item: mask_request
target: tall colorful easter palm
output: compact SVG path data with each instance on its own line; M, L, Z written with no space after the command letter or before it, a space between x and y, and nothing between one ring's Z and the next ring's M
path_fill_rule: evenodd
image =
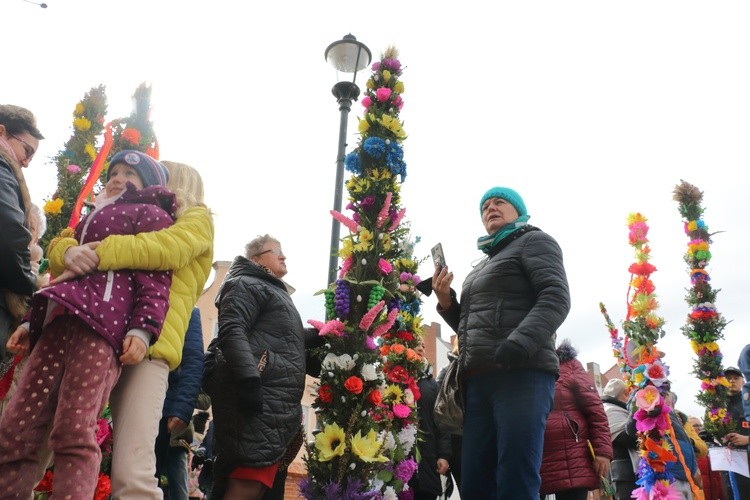
M722 438L729 432L736 430L737 425L727 411L730 384L725 377L722 366L722 355L717 342L723 338L722 332L727 323L714 304L719 291L712 288L707 267L711 259L710 245L711 241L707 226L702 218L704 210L702 206L703 193L696 187L683 181L674 188L673 199L679 203L679 211L683 219L685 233L688 237L688 246L684 259L689 269L691 287L687 291L686 300L690 308L686 323L682 328L682 332L690 341L693 350L697 356L693 366L693 372L702 383L697 399L706 409L703 428L716 438Z
M43 210L47 218L47 231L41 241L42 248L46 249L49 242L67 227L81 190L97 155L97 142L104 128L104 121L107 110L107 100L104 86L100 85L89 90L75 107L73 113L73 134L54 158L57 169L57 190L44 203Z
M643 500L679 498L679 494L672 484L674 479L667 469L668 464L679 461L683 468L685 463L669 416L671 409L664 399L670 388L669 369L655 343L666 335L663 329L664 321L656 312L659 306L651 274L657 270L649 261L650 253L647 219L638 212L628 217L629 241L635 250L636 261L629 266L631 278L628 294L628 306L626 320L622 323L625 336L623 356L631 371L631 384L635 391L631 406L638 436L641 458L638 471L638 487L633 493L633 498ZM687 476L694 491L698 489L687 472Z
M327 339L321 351L322 369L314 403L320 430L306 455L308 475L301 486L302 495L309 499L409 498L408 482L417 467L413 452L417 436L416 400L420 397L415 378L424 363L414 350L421 332L420 302L415 287L419 281L407 224L403 220L405 209L401 207L400 186L406 175L402 144L406 136L399 117L404 89L401 64L395 49L389 48L373 66L362 103L366 111L359 124L360 139L356 148L345 159L346 170L352 174L346 184L351 216L332 211L332 215L350 231L342 240L340 277L324 291L326 303L326 322L311 321Z

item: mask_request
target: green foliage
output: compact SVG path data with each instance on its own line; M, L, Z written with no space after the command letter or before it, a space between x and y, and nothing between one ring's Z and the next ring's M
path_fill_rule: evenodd
M50 196L45 204L44 211L47 218L47 230L40 243L41 247L46 249L51 240L67 227L82 186L96 157L96 143L104 127L104 120L107 110L107 100L104 86L100 85L89 90L75 107L73 113L73 134L54 158L57 169L57 188L54 194ZM56 200L62 200L62 205L58 211L54 209Z

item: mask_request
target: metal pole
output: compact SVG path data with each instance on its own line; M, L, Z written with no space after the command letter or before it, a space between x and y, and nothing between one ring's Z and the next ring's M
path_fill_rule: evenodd
M337 155L333 210L342 213L344 164L348 118L352 102L358 98L360 90L353 82L339 82L334 86L332 91L339 104L340 116L340 124ZM338 254L340 238L340 222L333 218L332 223L330 250L330 256L328 274L328 284L336 281L338 266Z

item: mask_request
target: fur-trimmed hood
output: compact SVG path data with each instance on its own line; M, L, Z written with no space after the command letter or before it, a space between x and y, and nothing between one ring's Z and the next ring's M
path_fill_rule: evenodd
M578 354L578 351L571 344L569 339L564 339L558 347L557 346L556 352L558 356L561 363L576 358Z

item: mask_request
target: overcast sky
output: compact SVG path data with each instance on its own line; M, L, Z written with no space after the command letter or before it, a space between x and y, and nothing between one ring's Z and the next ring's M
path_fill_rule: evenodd
M304 319L322 317L323 300L312 295L326 285L339 115L331 90L337 75L322 57L326 46L350 32L370 47L375 58L390 45L397 46L403 66L406 179L402 194L418 257L428 257L430 247L440 240L458 286L480 256L475 240L483 233L477 202L485 190L497 184L515 188L524 198L533 223L557 239L563 250L572 293L572 310L558 336L571 338L583 362L598 361L603 371L615 363L598 303L603 300L617 325L624 317L632 251L627 242L627 213L639 211L649 219L655 283L668 335L661 343L683 411L703 415L692 399L699 386L691 372L693 355L681 330L688 310L684 298L689 282L683 257L687 241L671 190L682 178L704 190L705 222L714 233L710 271L719 309L731 322L720 345L730 365L748 340L750 284L747 190L750 128L749 3L739 2L660 1L656 2L549 1L377 2L328 1L222 2L47 0L47 10L22 0L4 0L0 5L6 51L0 100L32 108L46 137L27 175L33 199L40 203L55 191L55 168L48 160L70 136L73 107L91 87L106 84L111 119L130 114L132 93L143 80L153 84L153 117L163 159L187 162L202 172L216 223L215 259L232 260L254 236L268 231L280 239L288 259L288 281L298 289L294 297ZM363 107L353 104L348 152L356 143L356 121ZM432 297L424 302L424 322L439 321ZM425 277L432 273L428 259L421 268Z

